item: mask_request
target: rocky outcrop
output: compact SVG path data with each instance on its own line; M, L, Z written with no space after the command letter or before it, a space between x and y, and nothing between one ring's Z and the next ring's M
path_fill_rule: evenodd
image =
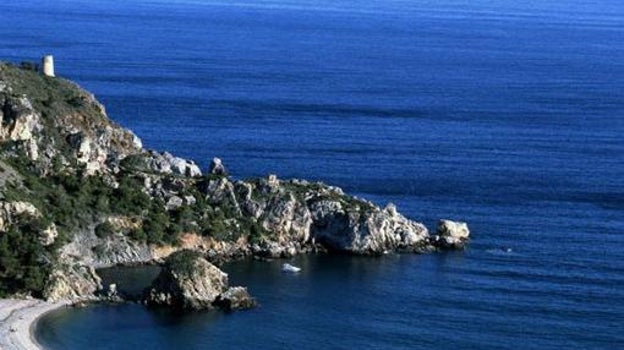
M448 249L461 249L467 244L470 234L467 223L448 220L440 220L437 229L437 234L434 238L434 242L438 247Z
M222 307L229 310L247 308L251 307L255 304L245 289L241 287L229 288L227 274L209 262L197 252L186 250L182 250L171 255L167 260L160 274L144 294L144 302L149 306L165 306L183 310L190 310L211 309L217 307Z
M104 238L99 238L93 233L94 228L89 228L83 231L76 232L71 241L63 246L60 250L60 258L65 261L75 261L85 265L92 266L98 268L119 265L128 265L152 262L160 257L155 253L154 248L143 242L134 240L122 234L113 234L112 236Z
M51 275L43 293L43 297L49 301L54 301L78 299L90 296L94 296L98 291L102 290L101 280L92 266L86 266L79 264L60 264Z
M39 238L40 241L43 246L49 246L53 244L58 236L59 236L59 233L55 223L51 223L48 227L41 231Z
M314 249L319 246L330 250L363 255L375 255L391 251L419 252L426 250L429 243L429 235L427 229L421 224L411 221L397 212L394 204L382 209L369 202L345 195L340 188L298 180L283 181L273 176L250 183L234 183L236 207L241 209L245 215L255 218L262 228L272 233L270 237L252 245L251 249L256 253L269 257L288 257L300 252ZM220 197L220 191L213 191L213 197ZM225 189L230 185L223 184L218 188Z
M256 301L252 298L247 289L247 288L238 286L228 288L225 292L219 295L213 304L227 311L240 310L252 308L256 306Z
M16 222L21 218L25 217L40 217L41 215L40 211L31 203L22 201L14 201L8 202L0 201L0 231L6 231L10 226Z
M63 79L46 79L39 75L0 63L0 78L2 88L0 92L0 143L10 141L14 143L11 152L16 156L24 155L41 165L44 170L52 171L53 164L70 164L74 161L83 165L86 174L103 173L115 168L115 164L128 155L139 152L142 147L140 140L130 131L119 126L109 120L102 105L96 101L93 95L81 89L74 84Z
M229 174L228 173L220 158L216 157L212 159L210 166L210 173L214 175L226 176Z
M424 249L428 242L428 230L421 224L410 221L392 209L381 210L375 207L371 207L363 211L360 203L353 207L346 206L341 201L333 200L323 200L314 203L311 207L312 216L314 220L313 227L313 234L317 241L329 247L330 249L358 254L378 254L391 251L418 251Z
M25 96L18 96L14 97L3 97L5 108L0 112L2 117L2 128L0 128L0 138L15 141L22 141L31 139L37 133L41 131L42 127L40 121L41 115L35 111L29 99Z
M159 152L150 151L145 154L146 166L148 171L164 174L172 174L193 177L201 176L202 173L198 166L192 161L177 157L174 156L167 152L157 153Z
M12 141L23 147L25 155L33 160L39 159L39 147L37 143L33 138L36 134L40 133L43 127L41 123L41 115L34 109L30 100L25 96L13 96L5 94L0 96L0 129L0 141ZM5 87L5 90L10 91L10 87Z
M34 222L39 220L42 216L41 212L31 202L17 201L11 201L7 202L0 200L0 232L6 231L13 226L18 226L27 222ZM44 227L37 227L40 225L30 225L31 227L36 229L39 240L43 246L49 246L54 243L59 234L55 223L50 223Z

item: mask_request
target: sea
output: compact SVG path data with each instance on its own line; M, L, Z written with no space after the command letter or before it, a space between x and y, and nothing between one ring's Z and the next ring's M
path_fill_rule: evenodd
M298 275L280 273L280 262L238 261L224 266L233 284L246 285L261 305L254 310L234 313L204 312L181 315L147 310L138 304L108 305L53 311L38 322L35 334L40 344L51 349L624 349L624 2L617 0L144 0L107 1L101 0L3 0L0 4L0 59L15 62L40 59L43 54L54 54L57 75L73 80L95 94L114 121L135 131L146 147L190 158L206 169L213 157L220 157L235 179L277 174L279 178L305 178L343 187L346 192L384 205L392 201L403 214L433 229L441 217L468 222L473 237L467 250L420 255L389 255L378 258L312 255L298 256L290 262L304 269Z

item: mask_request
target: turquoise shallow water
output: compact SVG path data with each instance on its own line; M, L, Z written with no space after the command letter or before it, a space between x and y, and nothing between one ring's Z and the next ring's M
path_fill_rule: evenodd
M104 102L112 119L136 131L147 146L193 158L205 167L213 156L220 156L237 178L277 173L281 176L320 179L378 203L395 202L401 212L432 227L440 217L468 220L474 238L468 251L421 256L389 256L380 259L301 257L295 262L305 266L302 276L282 275L274 263L243 262L226 267L236 282L248 285L263 306L254 311L233 314L207 313L183 317L149 312L136 305L65 310L51 314L42 321L38 338L51 349L111 348L319 348L450 348L613 349L624 345L621 322L624 317L624 138L624 25L624 8L619 1L463 1L254 1L231 3L212 1L126 1L121 4L99 1L5 1L0 4L0 58L15 61L39 57L44 52L55 53L58 73L79 82Z

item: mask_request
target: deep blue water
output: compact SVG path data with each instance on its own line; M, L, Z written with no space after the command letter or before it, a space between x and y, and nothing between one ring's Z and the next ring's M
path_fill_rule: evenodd
M39 324L39 340L51 349L219 348L510 349L612 349L624 347L624 8L622 1L496 1L474 0L404 1L199 1L131 0L122 2L5 0L0 3L0 59L18 62L53 52L58 74L77 81L99 97L114 120L134 130L148 147L170 151L207 165L211 158L219 155L237 178L277 173L281 176L319 179L380 203L394 202L403 213L432 227L438 217L469 221L474 240L466 252L367 259L342 257L300 257L295 261L305 267L300 277L280 274L278 263L240 262L227 267L234 282L247 285L262 305L256 310L234 314L206 313L181 317L150 312L136 305L65 310L51 314Z

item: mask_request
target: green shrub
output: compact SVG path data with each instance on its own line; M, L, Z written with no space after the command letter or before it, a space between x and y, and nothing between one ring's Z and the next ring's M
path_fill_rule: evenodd
M143 211L151 207L151 197L142 191L142 184L139 179L131 176L125 176L120 179L118 188L114 189L111 200L111 207L113 212L137 215L143 214Z
M137 155L130 155L121 160L120 165L123 169L127 171L136 170L142 170L146 168L145 159L144 155L139 154L135 154Z
M165 267L182 275L190 275L195 272L195 264L198 259L202 258L202 254L196 251L184 249L176 252L172 254L167 258L165 263Z
M46 223L37 218L21 218L16 225L6 232L0 234L0 294L6 295L18 292L32 292L34 296L41 296L46 279L50 272L51 267L49 262L54 259L54 253L50 251L42 245L38 238L38 234L41 228L46 226Z
M39 70L39 66L37 63L28 61L24 61L20 63L19 67L24 70L38 72Z
M154 205L148 214L147 218L144 220L143 229L146 234L147 242L156 244L163 243L171 243L167 234L167 227L169 222L169 218L164 210L159 208L158 206Z
M132 239L136 241L142 242L146 242L147 240L147 235L143 229L141 228L136 228L130 231L129 231L127 235Z
M244 228L248 231L248 239L251 244L257 243L261 243L264 239L269 233L261 224L254 220L250 220L244 224Z

